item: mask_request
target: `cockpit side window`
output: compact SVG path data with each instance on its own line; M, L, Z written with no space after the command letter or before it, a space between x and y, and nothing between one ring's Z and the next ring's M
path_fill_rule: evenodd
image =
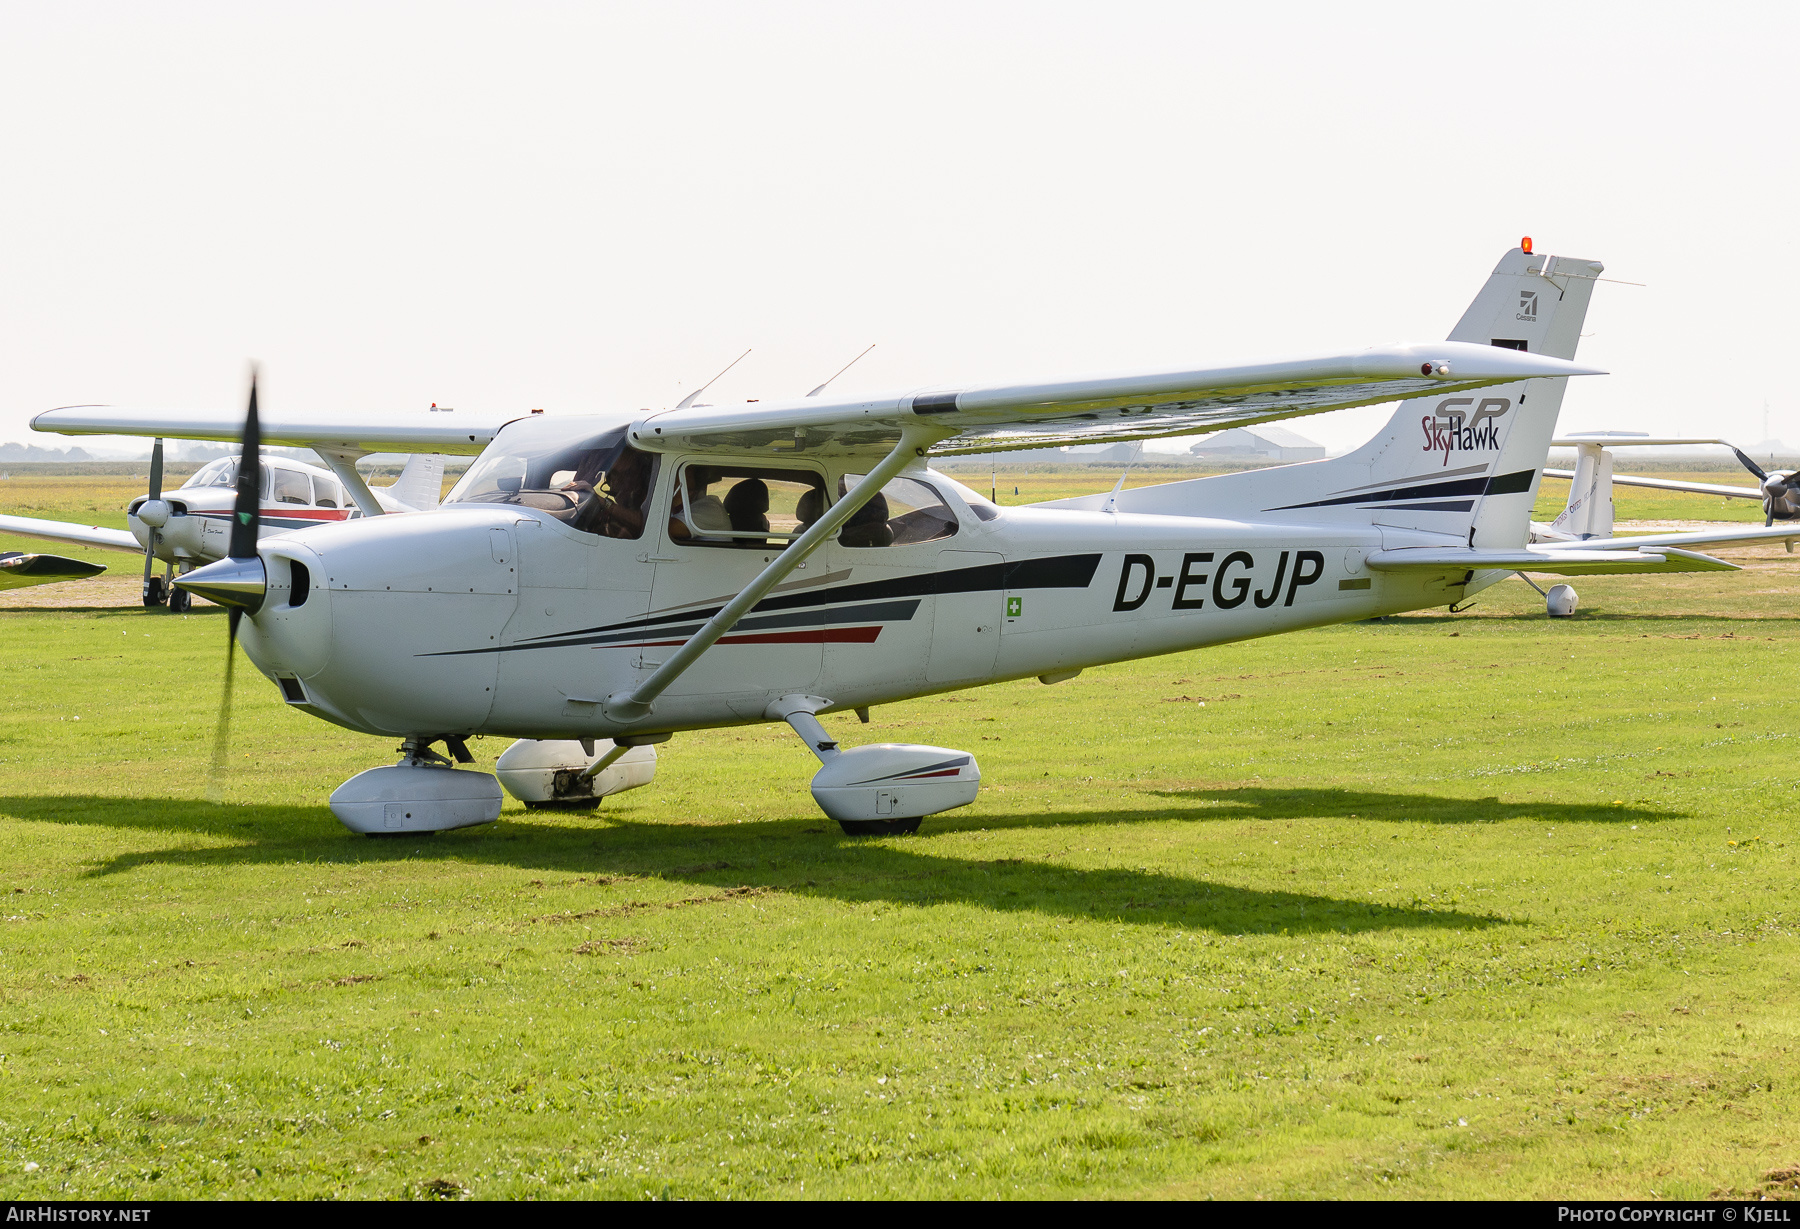
M670 510L669 539L683 545L764 549L782 549L824 514L826 486L822 474L805 469L779 469L752 465L689 463L681 466L677 488Z
M933 487L916 479L901 477L889 481L881 491L847 520L839 536L839 544L848 547L882 547L915 544L952 537L959 529L955 515ZM840 479L840 497L861 480L862 475L848 474Z
M581 531L612 538L635 539L642 536L658 458L625 444L623 427L581 441L554 437L540 444L530 436L547 434L548 423L541 427L534 423L522 432L504 431L458 483L443 503L476 502L509 504L537 509Z

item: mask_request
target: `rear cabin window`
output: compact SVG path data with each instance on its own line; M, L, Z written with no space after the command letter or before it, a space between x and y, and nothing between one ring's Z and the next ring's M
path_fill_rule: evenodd
M270 467L273 499L277 503L311 505L311 487L308 475L302 472L278 467Z
M894 478L866 504L849 518L839 536L839 544L848 547L883 547L915 544L951 537L959 530L954 515L933 487L914 478ZM852 474L840 479L840 497L864 477Z
M313 481L316 506L328 508L338 508L343 506L341 490L338 482L334 479L315 475Z
M826 486L823 476L813 471L750 466L691 463L682 466L670 513L669 534L672 541L688 545L758 549L783 548L824 514Z

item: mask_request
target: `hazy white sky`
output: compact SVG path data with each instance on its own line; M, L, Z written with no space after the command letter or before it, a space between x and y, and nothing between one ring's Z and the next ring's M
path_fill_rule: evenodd
M216 3L11 3L0 1L0 438L60 447L76 441L28 432L29 415L59 404L238 405L249 358L263 362L268 400L291 410L668 406L748 346L756 349L706 400L803 394L871 341L880 344L840 385L847 391L1196 363L1443 337L1503 250L1530 233L1543 251L1605 260L1609 276L1648 285L1600 285L1581 354L1616 373L1572 388L1562 426L1762 436L1765 398L1773 434L1800 444L1800 387L1780 363L1796 332L1796 6L1770 4L929 4ZM1362 410L1288 424L1337 448L1360 440L1386 412Z

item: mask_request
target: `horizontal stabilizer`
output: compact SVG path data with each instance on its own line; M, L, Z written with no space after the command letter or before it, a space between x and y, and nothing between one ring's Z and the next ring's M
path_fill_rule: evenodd
M1632 574L1739 570L1736 565L1695 552L1671 548L1639 551L1537 548L1483 549L1400 548L1373 552L1366 557L1367 567L1377 571L1447 571L1456 569L1522 571L1562 575Z
M1800 523L1790 523L1767 528L1749 525L1738 528L1690 531L1583 540L1570 545L1583 551L1685 550L1699 547L1714 548L1778 543L1791 544L1800 539ZM1551 553L1561 553L1567 549L1559 543L1539 543L1536 548Z
M0 554L0 591L15 589L62 581L88 578L106 571L106 566L53 555L29 553L7 552Z
M141 554L144 548L129 531L39 518L0 515L0 533L4 533L124 551Z

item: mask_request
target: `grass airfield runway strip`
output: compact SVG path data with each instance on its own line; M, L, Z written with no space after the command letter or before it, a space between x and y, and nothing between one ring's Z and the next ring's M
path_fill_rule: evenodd
M825 720L850 742L919 738L977 751L987 784L975 806L928 820L918 837L849 840L818 814L805 790L812 762L784 728L759 727L678 737L655 784L584 816L507 813L498 827L397 844L352 838L327 813L325 794L390 748L292 713L255 672L241 669L227 806L202 801L219 677L223 612L144 613L131 575L121 605L42 609L0 599L0 881L1 1075L0 1196L12 1199L309 1196L1183 1196L1648 1198L1773 1191L1796 1161L1795 794L1789 658L1799 639L1800 564L1779 550L1731 553L1752 575L1581 579L1582 615L1552 623L1524 585L1497 586L1464 616L1432 612L1096 670L1054 688L1015 683ZM503 746L472 743L485 767Z

